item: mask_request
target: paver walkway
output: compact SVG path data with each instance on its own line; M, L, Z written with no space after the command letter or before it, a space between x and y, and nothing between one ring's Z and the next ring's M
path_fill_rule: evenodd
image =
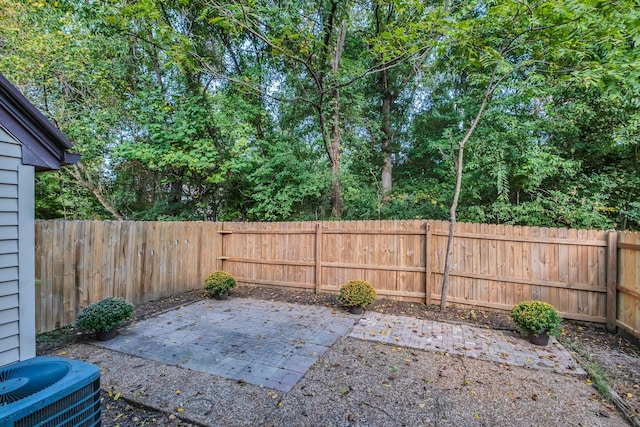
M432 351L488 360L500 363L581 375L585 374L566 350L553 337L548 347L534 346L513 333L371 312L356 316L343 311L321 306L300 305L244 298L231 298L227 300L203 300L134 324L121 330L119 336L110 341L95 343L102 347L128 354L248 383L288 392L324 352L342 335Z
M575 361L569 352L551 336L549 345L544 347L531 344L516 333L475 327L466 325L437 322L401 316L396 316L367 311L349 334L350 337L383 342L403 346L487 360L510 365L523 366L582 376L587 374Z

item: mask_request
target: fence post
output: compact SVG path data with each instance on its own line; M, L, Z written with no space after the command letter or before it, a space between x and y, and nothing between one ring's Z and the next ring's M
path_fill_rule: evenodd
M430 256L430 223L426 221L425 226L425 304L429 305L431 301L431 290L430 281L431 277Z
M606 329L610 332L616 332L617 308L617 232L614 230L609 230L607 234L607 265L606 269L607 291L606 318Z
M219 222L217 225L217 242L216 249L217 253L216 255L216 270L223 270L224 255L224 251L223 240L225 234L224 231L224 222Z
M316 225L316 242L315 255L315 293L317 294L321 292L322 270L322 223L320 221Z

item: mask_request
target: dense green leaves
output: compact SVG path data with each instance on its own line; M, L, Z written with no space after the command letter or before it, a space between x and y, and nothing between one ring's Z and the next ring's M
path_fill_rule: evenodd
M487 87L491 90L483 113L466 145L458 218L466 221L553 226L640 229L640 5L637 0L508 1L312 0L299 2L233 0L39 1L0 0L0 70L72 139L83 156L81 165L37 177L37 214L43 218L83 218L263 220L289 220L327 218L447 218L454 192L458 146L479 110Z

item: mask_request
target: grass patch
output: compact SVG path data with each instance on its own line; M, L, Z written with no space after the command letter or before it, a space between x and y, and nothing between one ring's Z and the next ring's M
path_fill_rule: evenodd
M611 394L608 380L602 368L594 361L590 354L577 343L565 337L558 337L559 341L571 352L581 366L586 371L591 384L598 392L602 397L609 401L611 400Z
M585 370L586 370L592 382L593 387L599 392L599 394L608 400L612 399L611 398L607 377L602 370L599 365L594 362L588 362Z

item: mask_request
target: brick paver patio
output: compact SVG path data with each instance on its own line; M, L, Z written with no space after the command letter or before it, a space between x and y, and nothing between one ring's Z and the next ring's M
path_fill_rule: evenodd
M571 355L555 338L551 337L548 346L535 346L514 332L481 328L462 324L455 324L417 319L412 317L396 316L374 312L366 312L350 333L350 337L381 342L431 351L481 359L509 365L522 366L553 371L564 374L568 373L581 376L586 375L585 371L578 365Z

